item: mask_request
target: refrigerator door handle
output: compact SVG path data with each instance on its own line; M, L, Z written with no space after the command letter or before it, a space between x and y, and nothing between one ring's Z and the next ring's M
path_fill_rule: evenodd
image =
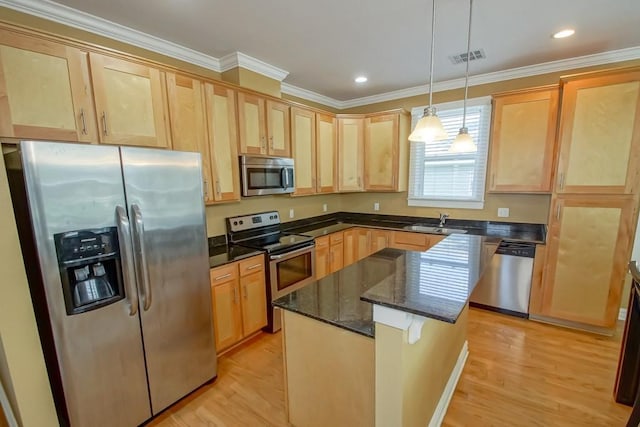
M129 304L129 315L133 316L137 313L138 307L138 295L135 283L135 276L132 253L130 226L129 220L127 216L126 211L123 206L116 206L116 221L121 253L121 258L123 265L123 270L122 268L124 282L126 289L126 293Z
M143 291L142 295L143 307L144 311L149 310L152 302L152 293L150 284L148 267L147 263L146 252L144 241L144 224L140 208L137 204L132 204L131 207L134 224L133 231L133 235L136 246L136 257L137 269L142 287Z

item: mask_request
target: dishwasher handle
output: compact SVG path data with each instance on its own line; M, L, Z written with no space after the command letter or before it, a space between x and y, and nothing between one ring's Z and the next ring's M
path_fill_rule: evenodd
M506 241L502 241L496 250L496 254L529 258L535 258L536 243L520 242Z

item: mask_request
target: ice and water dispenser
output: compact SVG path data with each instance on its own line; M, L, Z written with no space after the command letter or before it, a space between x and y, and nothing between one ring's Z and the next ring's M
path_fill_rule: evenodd
M112 303L124 298L120 260L120 254L116 226L107 228L78 230L55 234L54 237L67 314L71 315L86 312Z

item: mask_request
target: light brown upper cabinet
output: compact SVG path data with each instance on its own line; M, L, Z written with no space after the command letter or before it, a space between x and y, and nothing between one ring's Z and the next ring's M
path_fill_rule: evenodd
M205 82L206 119L208 130L212 174L213 198L214 202L240 201L240 188L238 158L238 146L235 90Z
M171 134L174 150L196 152L201 155L204 193L205 202L213 201L213 191L209 148L205 118L205 105L203 93L203 86L201 82L192 78L167 72L166 76Z
M489 192L521 193L550 192L552 184L552 169L554 161L555 138L557 123L559 90L557 86L501 94L494 96L491 144Z
M562 92L562 101L559 138L559 153L555 191L562 193L634 194L638 192L638 174L640 155L640 68L630 71L578 77L563 81Z
M108 144L129 145L163 148L170 148L168 133L168 122L165 117L166 113L166 89L164 83L163 72L150 66L90 52L91 73L99 125L99 142Z
M616 196L560 195L553 199L549 224L549 232L546 262L542 292L542 302L534 301L534 307L544 315L556 318L598 327L611 328L615 327L620 305L620 299L632 240L635 216L634 209L635 204L633 196Z
M364 170L363 158L364 144L364 117L344 116L338 118L338 160L339 164L338 173L338 188L340 192L355 191L362 191L364 188L363 178Z
M336 118L330 115L317 113L316 118L316 193L332 193L337 192L337 163L337 137Z
M288 104L271 100L267 100L266 104L267 118L268 154L272 156L285 157L291 157L290 140L290 108Z
M317 189L316 172L316 116L314 112L309 110L293 107L291 110L291 140L292 152L295 163L295 195L302 195L315 194Z
M290 157L290 113L288 104L270 100L266 100L262 97L244 92L238 92L238 109L240 144L240 153L245 154L268 155L273 156Z
M382 113L384 114L368 115L365 121L364 156L364 189L368 191L402 191L407 189L408 168L408 140L409 116L405 113Z
M88 64L87 53L72 47L0 29L0 137L27 138L68 141L97 142L97 132Z

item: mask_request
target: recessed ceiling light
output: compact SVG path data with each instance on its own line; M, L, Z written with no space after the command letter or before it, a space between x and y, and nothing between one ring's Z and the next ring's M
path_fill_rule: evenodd
M355 78L355 82L358 83L363 83L367 82L368 78L364 76L359 76Z
M564 29L560 31L559 31L554 34L553 33L553 38L559 39L560 38L565 38L571 36L575 33L575 30L571 29Z

